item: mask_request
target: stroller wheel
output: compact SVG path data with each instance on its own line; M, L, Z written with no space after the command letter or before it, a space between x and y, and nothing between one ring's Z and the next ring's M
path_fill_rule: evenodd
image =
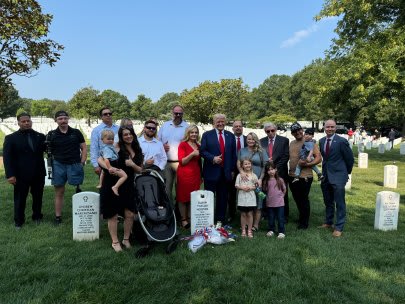
M170 242L166 249L166 253L169 254L170 254L174 251L176 250L178 244L178 240L176 239L174 239L174 240Z
M147 247L140 248L139 250L135 252L135 257L138 258L143 258L149 255L152 248L151 246L147 246Z

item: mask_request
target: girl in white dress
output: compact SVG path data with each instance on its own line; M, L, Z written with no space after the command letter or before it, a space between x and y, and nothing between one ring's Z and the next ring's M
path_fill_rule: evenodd
M252 171L252 163L250 159L245 158L240 161L240 165L243 170L243 177L239 173L236 179L235 186L238 191L238 202L237 206L241 214L241 221L242 237L246 237L246 225L247 227L247 235L249 238L253 238L252 228L253 222L253 212L256 207L256 197L255 190L258 184L258 178Z

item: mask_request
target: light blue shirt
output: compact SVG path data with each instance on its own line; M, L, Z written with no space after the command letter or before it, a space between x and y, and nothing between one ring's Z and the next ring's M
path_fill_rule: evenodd
M155 138L153 138L149 141L144 138L144 136L141 136L138 140L141 148L144 155L144 165L146 161L153 158L154 160L154 165L158 166L162 171L166 165L167 161L167 156L163 146L162 142Z
M185 131L189 124L183 120L180 124L176 126L172 121L166 121L159 130L158 135L158 139L164 144L169 144L170 148L167 154L167 159L173 161L178 161L178 147L180 143L184 137Z
M90 155L90 159L91 163L93 166L95 168L99 166L97 160L100 155L100 151L103 145L103 143L101 139L101 132L104 130L112 130L116 136L117 133L118 135L119 126L114 124L113 123L111 127L109 127L104 123L102 121L102 123L93 129L91 134Z

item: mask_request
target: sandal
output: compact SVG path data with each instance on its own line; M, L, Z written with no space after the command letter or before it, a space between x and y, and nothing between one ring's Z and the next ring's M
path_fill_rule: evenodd
M191 228L190 227L190 223L186 220L188 219L183 219L182 218L181 223L182 228L187 229Z
M258 231L258 228L254 226L253 225L251 231L256 232Z
M122 244L126 249L129 249L133 247L131 245L129 239L123 239Z
M242 229L241 237L246 237L246 229Z
M120 243L121 242L113 242L112 244L112 248L113 248L115 252L121 252L122 250Z
M253 238L253 234L252 230L248 230L248 238Z

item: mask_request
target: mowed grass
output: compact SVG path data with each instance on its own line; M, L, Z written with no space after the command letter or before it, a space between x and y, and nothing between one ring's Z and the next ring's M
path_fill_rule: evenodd
M47 186L44 197L44 222L37 227L30 219L30 199L26 211L27 223L20 232L15 230L13 220L12 187L5 183L3 167L1 171L0 198L0 267L1 271L0 288L0 303L405 303L405 209L405 156L400 156L398 148L380 155L374 148L369 154L369 169L357 169L357 156L352 179L352 189L347 192L348 217L343 236L339 239L332 239L331 232L317 228L323 221L324 209L319 182L314 182L311 191L311 212L310 229L303 231L296 230L297 213L294 201L290 198L291 217L286 227L286 236L284 240L270 239L265 237L267 223L263 221L253 240L237 238L236 242L223 245L207 245L195 254L189 252L186 241L181 242L177 250L170 255L166 255L162 245L157 246L149 257L137 260L133 254L139 247L118 254L113 251L105 220L101 224L101 235L99 240L88 242L72 241L71 197L74 192L73 186L67 188L63 219L64 223L56 228L53 224L53 189ZM401 194L398 230L386 232L374 230L375 201L377 192L390 189L383 188L383 166L394 162L399 168L398 188L392 190ZM96 191L97 180L89 164L86 168L86 181L82 188L87 191ZM234 231L239 235L239 223L234 221Z

